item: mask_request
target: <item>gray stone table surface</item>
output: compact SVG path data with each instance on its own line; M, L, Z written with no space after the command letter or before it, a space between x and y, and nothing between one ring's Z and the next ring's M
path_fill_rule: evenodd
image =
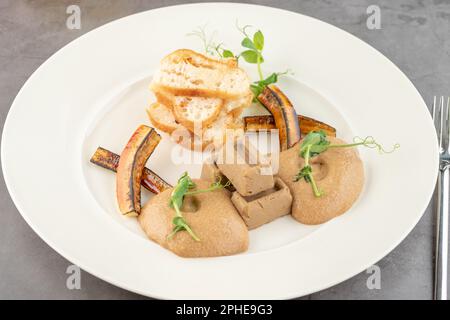
M433 95L450 95L450 0L402 0L398 1L378 0L308 0L283 0L279 1L255 0L246 2L278 7L311 16L332 24L355 35L378 49L404 71L427 101L431 101ZM57 50L75 38L105 23L130 14L158 7L190 2L171 0L148 1L140 0L123 1L53 0L0 0L0 122L2 129L8 111L15 96L23 84L36 68ZM0 299L141 299L145 298L107 283L85 272L81 272L81 289L70 290L66 287L67 269L71 263L55 252L36 235L21 217L10 198L3 179L0 184ZM434 213L430 205L420 222L399 246L378 263L381 276L381 289L368 289L367 282L371 274L364 272L336 286L303 298L308 299L432 299L434 224ZM81 8L81 30L69 30L66 26L66 8L73 3ZM381 10L381 29L370 30L366 25L367 15L366 10L371 5L377 5Z

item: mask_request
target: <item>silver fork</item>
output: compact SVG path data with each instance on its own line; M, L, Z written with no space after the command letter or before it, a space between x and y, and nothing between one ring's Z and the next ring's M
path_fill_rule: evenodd
M446 104L443 95L439 100L439 105L436 96L434 98L432 111L433 119L435 125L438 138L439 148L439 158L440 162L438 180L438 197L437 210L435 264L434 300L447 300L447 274L448 270L447 266L448 258L448 235L450 184L450 97L448 97Z

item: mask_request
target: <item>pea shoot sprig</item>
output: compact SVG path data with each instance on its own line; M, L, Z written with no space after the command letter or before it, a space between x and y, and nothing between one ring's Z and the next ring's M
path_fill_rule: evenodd
M254 102L258 101L256 98L263 90L265 86L278 82L279 77L292 72L289 70L282 72L274 72L269 75L270 76L264 77L261 66L264 62L263 51L265 43L265 37L261 30L257 30L251 35L248 30L253 27L251 25L247 25L240 27L237 22L236 25L237 29L241 32L244 37L241 42L241 46L245 49L238 54L233 53L230 49L226 49L223 43L215 43L214 40L215 32L209 38L205 30L206 26L199 27L187 35L199 37L202 42L206 53L212 55L216 55L222 58L235 58L238 62L241 57L249 64L256 64L259 80L253 82L250 87L254 95Z
M238 60L241 55L246 62L252 64L256 64L258 73L259 79L251 84L250 87L254 95L254 101L257 102L257 99L256 99L263 90L265 86L278 82L278 77L290 73L290 69L283 72L274 72L265 78L263 74L261 65L265 61L262 54L264 49L265 39L263 34L261 30L257 30L252 36L248 33L247 29L253 26L247 25L241 28L238 25L237 27L244 36L244 38L241 42L242 47L246 48L246 50L242 52L237 56Z
M312 167L310 163L310 159L326 151L331 148L338 148L355 147L361 145L370 148L376 148L380 154L392 153L401 146L399 144L395 144L391 150L387 151L371 136L365 138L355 137L353 143L347 144L331 144L324 131L320 130L321 131L312 131L306 135L301 144L299 154L304 160L304 166L299 170L298 174L294 177L294 182L303 179L312 186L313 192L316 197L321 197L324 193L317 185L313 176Z
M174 226L172 232L169 234L168 239L172 238L174 235L180 231L187 231L195 241L200 241L200 240L193 231L188 224L184 218L180 210L183 204L184 197L189 190L195 188L195 184L186 172L179 178L179 179L177 184L172 191L169 205L174 208L175 212L175 216L172 221Z
M227 184L222 185L220 180L216 181L207 189L195 190L196 186L186 171L179 179L171 194L169 205L175 210L175 216L172 221L174 226L172 232L168 235L168 239L170 239L177 233L181 231L187 231L195 241L200 241L200 240L186 221L181 212L181 209L183 205L183 201L185 196L193 195L203 193L210 192L228 187L230 184L230 182L225 183Z

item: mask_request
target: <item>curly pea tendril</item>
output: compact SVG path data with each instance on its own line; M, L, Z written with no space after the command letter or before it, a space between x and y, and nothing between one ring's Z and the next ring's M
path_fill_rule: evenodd
M312 131L304 138L300 150L300 156L303 157L305 162L303 167L299 170L298 174L294 177L294 181L298 181L304 179L306 182L311 184L315 197L321 197L324 193L317 185L314 179L312 168L309 162L310 158L320 154L331 148L336 148L355 147L361 145L373 149L377 149L379 154L388 154L393 152L401 146L398 143L394 144L391 150L386 150L371 136L367 136L365 139L357 136L353 138L353 143L347 144L331 144L327 138L325 132L321 131Z
M328 148L345 147L352 147L361 145L372 149L377 149L379 154L388 154L393 153L396 149L400 148L400 144L398 143L394 144L392 148L391 149L387 151L382 145L375 140L373 136L368 136L364 138L358 137L360 136L356 136L352 139L354 143L350 144L343 144L329 145Z

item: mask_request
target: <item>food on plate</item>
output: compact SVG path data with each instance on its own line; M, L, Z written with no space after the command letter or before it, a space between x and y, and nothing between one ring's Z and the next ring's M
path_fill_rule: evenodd
M209 192L186 194L183 203L191 198L191 202L196 203L197 209L194 213L192 210L183 211L183 205L181 208L182 218L200 241L197 241L184 229L179 232L174 233L174 218L177 214L175 208L169 206L174 188L166 190L150 199L148 203L144 206L138 220L141 226L149 238L169 250L182 257L209 257L231 255L246 251L248 247L249 239L247 227L231 202L229 192L222 188ZM195 189L204 190L211 188L209 181L194 179ZM177 225L183 226L182 222L176 221Z
M273 116L276 126L279 131L280 146L281 150L286 150L294 146L300 139L300 129L297 114L292 104L285 94L275 85L271 84L272 85L265 86L261 94L257 98L267 109Z
M275 219L291 213L292 197L291 192L284 182L279 177L275 177L275 183L273 188L261 192L255 195L249 196L243 196L236 191L232 195L231 200L239 212L249 229L254 229Z
M360 196L364 182L364 170L362 162L355 147L360 145L377 149L381 153L388 153L371 137L355 139L352 144L336 138L336 129L325 123L297 114L290 100L275 84L283 73L274 72L265 78L262 71L264 42L264 36L259 29L252 35L248 34L249 25L239 29L244 36L241 45L245 49L236 55L221 44L212 47L203 39L208 56L186 49L176 50L162 59L150 85L156 99L147 110L148 117L154 127L171 135L171 140L189 149L211 154L203 164L200 179L192 179L186 171L172 187L144 165L162 138L152 127L140 126L130 139L120 156L99 147L90 162L117 172L117 198L120 211L125 215L136 216L140 225L148 237L163 247L182 257L212 257L236 254L247 250L249 243L249 231L290 213L297 222L309 225L321 224L346 212ZM281 153L274 152L265 156L251 143L245 133L278 128ZM253 102L260 102L272 115L253 115L242 118L240 113ZM259 80L251 82L247 74L238 64L242 60L255 65ZM156 194L141 208L140 185ZM274 172L276 155L280 155L277 176Z
M182 49L174 52L165 57L161 62L160 67L154 76L150 87L159 102L151 105L147 112L152 123L158 129L171 134L174 141L188 148L202 150L211 145L219 146L225 141L225 130L230 129L242 129L242 121L239 116L243 110L251 104L253 96L248 77L243 70L238 67L235 59L229 59L208 57L190 50ZM194 134L192 135L181 131L185 128ZM214 81L215 88L210 87Z
M165 105L157 102L151 104L147 110L147 114L152 125L156 128L162 131L171 134L173 131L184 128L176 121L171 109Z
M171 98L163 99L159 98L159 101L165 101L165 104L171 108L177 122L181 124L194 133L194 126L206 127L216 120L222 110L223 104L223 99L217 98L210 98L186 96L175 96L168 92L166 93L158 93L158 90L155 90L155 94L161 95L172 96Z
M253 95L251 91L250 90L247 94L237 99L228 99L224 101L224 103L223 107L227 113L231 114L234 118L236 118L240 116L243 110L247 107L251 105L253 99Z
M356 148L331 148L310 159L298 156L301 151L302 144L300 143L292 148L281 152L280 155L280 166L278 174L280 178L284 181L291 191L293 197L292 210L292 216L301 223L311 225L320 224L340 215L347 211L359 197L364 183L364 172L363 165ZM296 181L295 177L298 173L300 168L304 168L306 164L310 166L311 175L307 178ZM328 137L330 144L346 144L342 140L332 137Z
M272 170L270 158L262 154L245 139L235 139L235 141L225 144L223 148L216 154L215 162L220 171L232 184L239 193L244 196L251 196L274 187L274 179L272 174Z
M217 181L221 181L223 183L228 186L226 188L230 191L235 191L234 187L225 175L223 175L214 160L214 157L210 157L210 158L206 160L203 164L200 178L207 181L213 182Z
M279 178L273 176L270 158L262 154L244 138L238 138L233 141L227 140L227 143L215 154L203 164L201 177L209 181L218 179L231 184L228 189L233 191L231 200L249 229L254 229L279 217L289 214L292 202L292 196L286 184Z
M154 74L151 85L152 90L164 89L176 95L187 96L216 97L226 99L234 99L248 95L250 83L249 77L242 69L237 66L235 59L218 59L206 56L188 49L180 49L171 53L162 59L159 69Z
M213 97L183 96L174 95L166 90L156 88L153 90L158 102L168 107L173 113L175 121L180 123L193 132L195 124L206 127L212 123L218 116L221 110L225 110L225 113L230 114L235 118L239 116L243 110L251 104L253 95L249 90L245 96L234 99L224 99Z
M240 134L243 130L236 130L242 128L242 120L239 118L235 118L231 113L227 113L223 109L217 120L210 126L202 129L200 133L202 136L202 143L203 149L209 146L214 146L218 148L225 142L226 138L227 130L229 135L231 132L233 137Z
M327 136L336 137L336 129L329 125L312 118L300 115L298 115L298 120L300 128L301 136L305 136L307 134L312 131L316 131L323 130ZM243 118L244 126L244 131L255 131L276 129L276 126L274 118L272 115L261 115L257 116L247 116Z
M312 118L300 115L298 116L299 120L299 124L300 128L301 136L305 136L309 133L313 131L323 131L327 136L336 137L336 129L328 124L325 123Z
M242 119L240 118L235 118L232 113L226 113L223 109L214 123L205 128L200 128L195 134L177 122L172 112L168 107L157 102L152 104L147 110L148 117L153 126L164 132L170 133L173 141L187 148L194 150L203 150L210 146L220 146L225 140L226 129L235 129L236 134L239 134L243 126Z
M109 170L116 172L118 164L119 164L120 156L108 150L99 146L91 158L90 162ZM169 184L151 170L145 167L142 174L141 180L141 184L148 190L156 194L161 192L171 187L171 185Z
M117 200L121 214L129 216L136 216L140 213L141 205L140 201L141 197L141 183L143 170L148 159L162 138L154 129L144 125L140 125L136 130L128 142L121 154L117 168L116 181L116 192Z
M304 159L304 166L300 167L298 172L294 179L294 181L304 180L309 183L310 183L315 196L318 197L322 196L323 192L316 184L313 173L313 168L310 164L310 159L325 152L330 149L350 148L358 146L363 146L377 149L380 154L387 153L392 153L395 149L399 148L399 144L394 145L391 151L386 151L379 143L375 141L373 137L369 136L363 139L356 137L354 138L354 142L349 144L337 143L332 143L323 131L312 131L301 141L299 156Z

